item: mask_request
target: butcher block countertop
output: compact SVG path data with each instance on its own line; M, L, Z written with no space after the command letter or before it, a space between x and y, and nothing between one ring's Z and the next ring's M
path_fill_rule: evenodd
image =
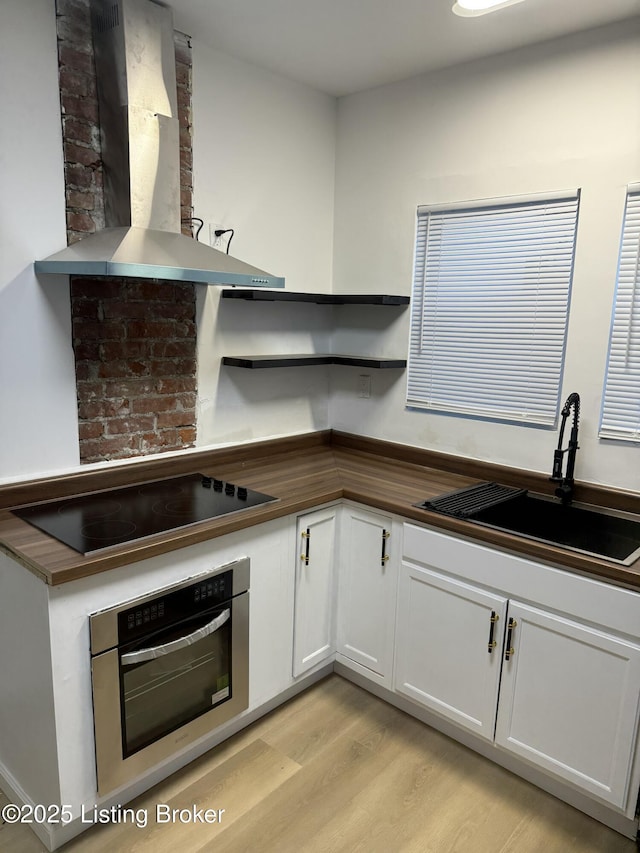
M488 480L550 494L552 485L543 475L330 430L259 442L112 467L99 471L80 471L71 475L0 486L0 549L51 585L58 585L126 565L343 498L404 517L485 544L596 577L640 591L640 559L628 567L449 517L412 506L441 494ZM104 550L86 557L15 516L10 509L26 504L69 497L190 473L203 473L274 496L274 502ZM576 500L640 514L640 495L577 482L575 493Z

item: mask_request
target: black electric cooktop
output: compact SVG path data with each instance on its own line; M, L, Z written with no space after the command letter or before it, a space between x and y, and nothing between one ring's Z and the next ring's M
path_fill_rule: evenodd
M193 474L87 495L82 497L37 504L13 510L19 517L85 555L110 547L193 524L276 500L272 497L219 479L200 474Z

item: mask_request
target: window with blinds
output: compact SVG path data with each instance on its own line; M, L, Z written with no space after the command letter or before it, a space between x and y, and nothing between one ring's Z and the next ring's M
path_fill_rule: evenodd
M579 190L548 195L492 200L461 205L418 208L415 268L413 288L407 399L408 407L553 427L557 420L569 307L579 200Z
M608 362L603 399L599 437L640 442L640 185L633 185L628 189L618 268L616 294L614 303Z

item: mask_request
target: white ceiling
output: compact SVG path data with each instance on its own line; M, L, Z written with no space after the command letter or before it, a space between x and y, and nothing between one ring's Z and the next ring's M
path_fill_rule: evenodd
M452 65L640 15L640 0L529 0L480 17L463 18L451 13L453 0L165 0L173 9L176 28L217 49L335 96L340 96Z

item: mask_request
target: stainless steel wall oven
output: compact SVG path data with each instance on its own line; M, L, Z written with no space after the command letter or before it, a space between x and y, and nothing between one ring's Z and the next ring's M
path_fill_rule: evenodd
M134 779L150 768L234 717L248 707L249 582L250 566L248 558L243 558L171 586L90 616L93 700L98 794L102 796Z

